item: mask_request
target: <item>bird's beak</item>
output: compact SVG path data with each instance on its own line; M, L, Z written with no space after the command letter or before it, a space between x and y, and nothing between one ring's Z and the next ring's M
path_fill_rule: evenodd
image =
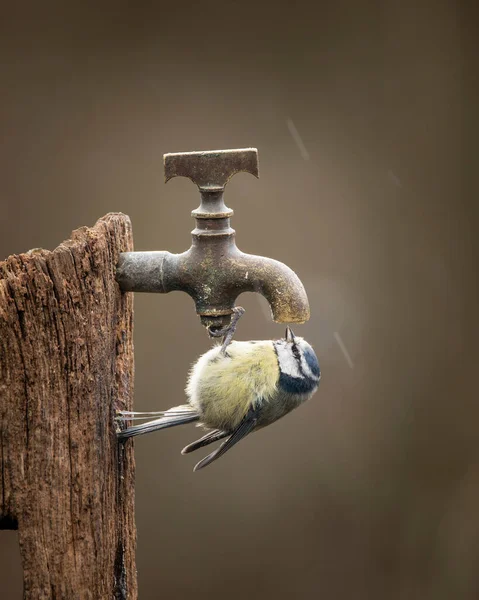
M293 332L289 326L286 329L285 338L286 342L291 343L292 343L295 341L295 337Z

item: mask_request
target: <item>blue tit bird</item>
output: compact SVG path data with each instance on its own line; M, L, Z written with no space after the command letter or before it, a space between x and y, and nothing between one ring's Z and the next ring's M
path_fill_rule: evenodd
M211 431L182 450L182 454L186 454L220 440L227 438L219 447L196 465L194 471L204 468L223 455L247 435L276 421L309 399L317 389L320 381L320 367L314 350L303 338L295 336L288 326L284 338L277 340L255 341L233 341L227 339L223 346L217 345L201 356L191 369L186 389L187 403L164 411L146 413L120 412L119 420L141 419L159 417L151 421L128 427L118 433L119 439L124 440L131 437L162 429L193 422Z

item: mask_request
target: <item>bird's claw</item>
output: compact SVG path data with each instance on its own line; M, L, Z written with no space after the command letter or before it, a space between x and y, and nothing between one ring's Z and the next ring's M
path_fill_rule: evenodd
M225 355L227 346L230 344L235 333L238 321L242 317L245 312L245 308L237 306L233 308L233 313L230 324L220 329L213 330L210 325L208 332L211 337L223 337L223 343L221 349L222 354Z

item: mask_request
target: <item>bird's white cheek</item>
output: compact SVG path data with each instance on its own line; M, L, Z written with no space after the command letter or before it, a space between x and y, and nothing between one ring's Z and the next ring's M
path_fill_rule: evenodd
M298 363L296 359L292 353L287 347L280 345L276 347L281 372L292 377L299 378L301 377Z

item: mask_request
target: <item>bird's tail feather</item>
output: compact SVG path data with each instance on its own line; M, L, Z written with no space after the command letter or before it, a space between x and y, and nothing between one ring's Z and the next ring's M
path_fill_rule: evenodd
M155 431L188 423L198 421L200 417L196 411L191 407L185 405L183 406L176 407L162 413L160 418L138 425L131 426L119 432L117 437L121 440ZM132 413L129 414L133 417Z

